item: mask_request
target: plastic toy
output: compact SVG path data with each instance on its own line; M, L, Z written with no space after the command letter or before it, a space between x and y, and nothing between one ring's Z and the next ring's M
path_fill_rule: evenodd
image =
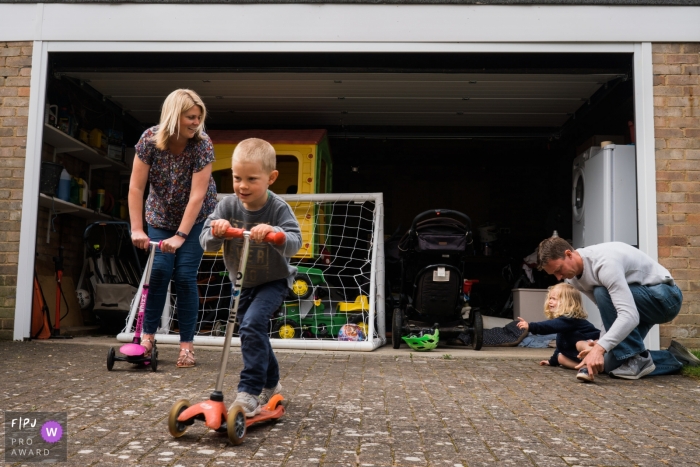
M208 400L191 406L189 400L181 400L175 403L169 412L168 425L170 434L174 437L181 437L190 426L197 420L203 421L207 427L217 432L225 432L232 444L237 445L241 444L245 436L247 427L257 423L280 418L284 415L286 402L281 395L274 395L262 409L261 413L254 417L246 418L241 407L234 403L230 410L226 409L222 391L233 331L236 321L241 289L248 259L250 243L250 232L241 229L229 228L225 236L227 238L243 238L244 242L239 269L233 288L234 304L229 316L221 359L221 364L215 388ZM285 243L286 237L283 232L269 233L264 240L279 245Z
M338 340L345 341L362 341L366 339L366 335L362 328L356 324L344 324L340 329L338 333Z
M132 342L122 345L118 351L125 356L117 356L113 347L110 347L107 358L107 370L112 371L115 361L125 361L129 363L150 367L153 372L157 371L158 361L158 350L154 341L150 357L145 357L146 348L141 345L141 335L147 300L150 279L156 248L160 248L160 242L150 242L150 251L146 266L144 273L145 278L143 283L134 335Z

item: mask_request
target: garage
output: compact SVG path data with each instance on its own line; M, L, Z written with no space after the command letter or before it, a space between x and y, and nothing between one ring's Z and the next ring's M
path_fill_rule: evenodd
M102 242L116 247L137 266L144 258L131 252L119 226L96 227L86 235L86 225L93 221L98 188L111 203L101 200L102 220L117 222L125 218L125 201L133 146L144 129L157 123L163 98L173 89L188 88L199 92L208 108L207 129L215 136L219 130L325 130L332 157L333 193L383 193L383 232L388 245L403 234L417 214L432 209L453 209L469 215L475 235L474 251L467 260L466 276L480 281L471 300L488 316L513 317L511 289L521 282L523 258L532 253L539 241L557 231L563 238L572 238L572 165L576 156L606 140L622 146L635 143L634 57L632 53L237 53L56 52L48 54L46 101L49 105L44 126L42 160L61 163L93 193L84 211L59 210L43 195L39 202L36 268L41 278L51 277L59 250L64 258L64 288L82 289L87 244L100 252ZM74 156L59 131L91 147L95 128L100 132L103 147L98 152L111 157L96 162ZM87 326L101 323L89 307L82 308L68 293L65 304L75 311L66 326ZM400 273L387 251L386 295L397 294ZM536 271L526 287L546 288L553 280ZM49 282L47 295L54 297Z

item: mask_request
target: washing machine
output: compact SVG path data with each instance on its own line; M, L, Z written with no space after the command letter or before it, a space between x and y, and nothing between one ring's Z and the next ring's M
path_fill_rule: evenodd
M618 241L638 247L636 169L636 160L635 147L630 145L618 145L610 144L602 148L593 146L574 159L572 182L572 247L579 248L605 242ZM598 329L604 330L598 309L584 294L583 301L590 320Z
M573 247L578 248L605 242L618 241L627 243L636 247L638 243L637 237L636 162L635 147L630 145L618 145L610 144L604 148L591 147L575 159L573 165L572 190Z

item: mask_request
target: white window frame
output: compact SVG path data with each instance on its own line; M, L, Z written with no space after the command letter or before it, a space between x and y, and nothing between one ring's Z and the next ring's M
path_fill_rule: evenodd
M654 259L658 259L656 202L652 51L651 42L627 43L453 43L419 42L164 42L138 41L132 42L34 41L29 109L21 232L19 252L14 330L14 340L24 340L30 336L33 280L39 197L39 180L43 125L43 106L47 81L48 52L333 52L436 53L441 52L464 53L468 52L497 53L632 53L634 68L634 100L636 131L637 180L639 248ZM647 347L658 350L660 344L658 326L654 326L647 338Z

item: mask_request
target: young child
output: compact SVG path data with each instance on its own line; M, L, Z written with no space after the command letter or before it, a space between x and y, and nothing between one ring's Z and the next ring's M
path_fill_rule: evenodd
M573 370L582 361L577 357L581 351L589 347L589 343L599 339L600 331L587 320L587 314L583 308L580 292L568 283L560 283L550 288L544 306L544 313L548 321L528 323L520 317L517 324L520 329L529 330L532 334L541 335L556 333L556 350L550 359L540 361L540 365L562 366ZM594 381L588 373L587 368L583 367L578 372L577 379L581 381Z
M268 330L271 317L282 303L297 269L289 264L289 259L301 248L301 234L299 225L290 206L267 188L278 178L275 151L271 144L261 139L251 138L241 141L235 148L232 159L233 182L235 195L223 198L205 222L200 241L205 251L218 251L223 243L224 249L224 262L232 278L236 277L239 265L243 239L223 240L226 230L231 227L242 228L250 231L251 246L240 297L237 315L244 367L241 372L236 401L242 406L246 417L251 417L260 413L262 404L266 403L273 395L281 392L278 364L269 341ZM280 246L261 242L268 233L281 231L286 234L286 242Z

